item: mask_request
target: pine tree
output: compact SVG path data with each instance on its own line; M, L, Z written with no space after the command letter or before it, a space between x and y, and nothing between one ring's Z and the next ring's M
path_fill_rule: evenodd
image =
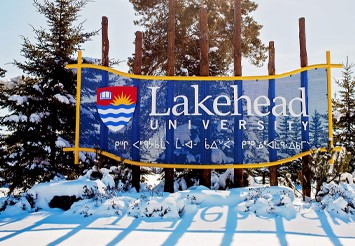
M0 69L0 77L4 77L6 72L7 71L1 68Z
M310 134L311 144L311 148L318 148L324 146L324 144L328 142L328 137L327 133L328 133L327 129L324 126L324 121L326 121L326 116L325 116L321 114L316 110L311 117L310 126Z
M46 18L49 30L43 28L37 29L33 28L36 42L32 42L24 36L21 52L25 59L23 63L15 60L14 64L24 71L23 82L11 88L4 89L0 97L0 106L8 108L10 113L0 118L1 122L11 133L3 138L1 143L5 148L5 154L1 163L1 176L12 190L17 187L27 189L37 182L45 181L61 174L67 176L73 175L78 167L72 165L72 153L63 153L62 147L73 143L75 127L75 103L76 81L75 71L67 70L64 65L75 62L72 58L84 42L88 41L97 32L84 32L82 23L77 24L79 11L87 4L89 0L68 0L40 1L34 0L34 5L38 12Z
M294 139L292 128L290 128L290 124L292 126L293 121L291 116L287 115L283 117L281 117L279 126L277 130L280 138L281 142L283 142L282 147L280 151L278 151L278 154L281 155L281 158L285 158L290 157L296 154L296 152L295 147L294 149L292 144L290 149L290 146L289 148L290 143L290 139Z
M301 141L301 135L300 135L302 124L298 121L295 122L290 116L285 116L280 118L280 123L277 129L280 141L281 148L278 152L278 157L282 159L294 156L298 153L297 146ZM301 164L301 159L296 159L284 165L280 165L278 169L280 176L286 180L288 179L292 181L292 182L296 182L298 177L298 172L302 169Z
M234 0L219 1L211 0L176 0L175 5L176 9L175 66L176 75L199 75L199 41L200 37L199 28L199 9L202 7L207 7L208 13L209 39L210 50L209 54L210 66L210 75L216 75L227 74L233 61L233 30ZM167 58L167 44L168 0L129 0L133 5L135 10L140 18L134 23L144 28L143 55L143 64L142 73L149 75L158 75L165 74ZM249 0L242 0L242 15L243 19L242 28L242 52L244 57L248 57L253 65L261 65L266 58L265 56L266 48L259 38L261 26L249 14L257 9L257 4ZM134 58L130 58L129 64L132 68Z
M340 152L333 152L330 145L325 151L320 150L322 149L317 149L311 152L311 156L310 167L312 175L313 182L315 190L315 197L318 202L322 198L318 196L321 189L322 183L329 183L333 181L338 181L341 174L349 171L349 162L351 158L350 154L347 150L343 148Z
M355 140L355 80L352 69L353 69L354 65L348 61L344 64L343 63L342 80L336 80L336 82L340 88L339 93L339 97L335 97L333 100L334 115L333 119L334 133L334 144L346 147L353 157L351 161L352 168L354 169L355 165L355 144L354 146Z

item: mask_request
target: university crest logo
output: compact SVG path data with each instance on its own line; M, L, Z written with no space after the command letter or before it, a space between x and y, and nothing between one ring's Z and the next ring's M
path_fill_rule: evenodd
M118 131L128 124L134 113L137 99L137 88L129 86L118 86L114 87L109 87L99 88L97 91L97 101L96 106L100 117L103 122L110 130L114 131Z

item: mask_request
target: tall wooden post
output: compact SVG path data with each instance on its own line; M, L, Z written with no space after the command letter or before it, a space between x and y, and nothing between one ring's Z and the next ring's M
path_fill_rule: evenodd
M275 75L275 51L274 42L270 40L269 45L269 53L268 74L270 75ZM277 186L278 184L278 179L277 166L271 166L269 169L270 174L269 175L270 181L270 185L273 186ZM275 140L276 133L274 128L275 116L271 114L269 114L269 142ZM274 101L271 99L275 98L275 79L270 79L269 82L269 97L270 101ZM277 156L276 149L271 149L270 147L269 152L269 160L270 162L275 161Z
M102 66L109 66L109 49L108 28L108 19L106 16L102 16L102 24L101 22L102 30L102 61L101 59ZM108 134L108 129L105 124L102 122L100 124L100 149L106 151L108 150L108 140L107 142ZM102 87L104 87L108 85L108 74L109 73L105 72L102 75L102 81L100 85ZM105 159L104 157L99 155L99 159L97 165L98 170L100 170Z
M274 41L270 41L269 44L269 55L268 70L268 74L271 75L275 75L275 52Z
M305 197L311 197L311 173L309 165L310 160L310 156L306 156L302 158L302 188L303 198L305 201ZM306 46L306 39L305 22L305 18L299 18L299 31L300 53L300 64L302 68L308 66L308 60ZM301 72L301 83L302 87L305 87L306 95L306 101L308 101L307 71ZM308 131L302 131L302 138L303 144L304 142L302 151L306 151L309 150L308 142L309 138L309 134ZM302 121L307 120L308 122L308 117L302 117ZM306 108L308 114L308 107L307 109Z
M143 36L142 32L138 31L134 34L136 35L135 40L135 57L133 70L134 74L141 75L142 71L142 46Z
M169 0L169 7L168 30L168 51L167 74L169 76L174 76L175 74L175 17L175 0ZM165 180L164 191L172 193L174 192L174 169L170 168L165 168ZM167 147L167 154L168 162L172 162L173 154L173 150L171 146L173 142L173 136L167 134L167 142L171 143ZM172 85L168 85L171 89L168 94L167 100L171 100L172 96ZM171 81L167 82L171 84ZM171 102L168 102L168 106ZM168 125L167 128L168 130Z
M109 66L109 47L108 30L108 18L105 16L103 16L102 19L102 65L105 66Z
M305 18L303 17L301 18L299 18L299 34L300 52L300 63L301 67L305 67L308 66L308 59L306 45L306 39L305 22Z
M200 23L200 41L199 39L200 45L200 76L209 76L209 41L208 24L207 9L203 8L201 8L199 14L200 20L199 25Z
M207 9L203 8L201 8L199 13L200 17L200 76L208 76L209 74L209 41L208 26L208 22ZM211 187L211 170L209 169L204 169L200 171L200 185L203 185L209 188ZM203 153L202 160L208 162L210 161L210 151L205 149L204 148ZM204 83L203 88L205 94L208 86L209 85L205 84ZM205 135L204 139L209 134L204 134Z
M136 32L135 45L135 56L133 69L133 73L139 75L141 75L142 71L142 44L143 36L142 32L138 31ZM140 186L140 175L141 173L140 166L132 166L132 186L137 190L135 191L139 192ZM132 156L133 156L138 159L140 156L139 149L135 148L132 148ZM140 140L139 133L135 133L134 136L133 142L139 141ZM135 109L140 111L140 108ZM140 112L136 112L134 113L138 113ZM135 125L137 124L132 124Z
M175 0L169 0L169 9L168 28L168 56L167 71L167 75L170 76L174 76L175 74L175 25Z
M241 11L241 0L235 0L234 13L234 75L237 76L242 76L242 66L241 62L242 60L241 39L242 16ZM243 187L244 185L243 173L243 169L234 169L234 186L237 187ZM235 141L236 143L236 150L234 151L237 151L242 154L242 150L237 150L237 148L241 148L241 146L237 143L241 141ZM234 159L242 160L242 157L238 156L240 157ZM237 129L235 126L235 130ZM242 163L237 163L240 164Z
M242 24L241 5L241 0L235 0L234 15L234 75L237 76L242 76L242 64L241 66L242 61L242 57L241 42L242 42L241 37Z

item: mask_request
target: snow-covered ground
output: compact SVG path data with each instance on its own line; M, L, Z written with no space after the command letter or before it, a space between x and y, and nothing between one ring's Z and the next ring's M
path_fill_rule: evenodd
M351 184L330 184L324 188L326 192L322 202L304 203L300 198L296 198L292 190L285 187L266 187L262 186L232 189L225 191L208 189L202 186L198 186L171 194L163 193L159 184L154 190L147 184L143 192L137 193L133 191L125 192L118 190L109 192L105 189L111 184L110 177L105 174L101 180L89 180L86 175L75 181L59 180L34 186L27 194L20 199L14 200L14 205L9 206L0 215L0 245L159 245L309 245L316 243L320 245L355 245L355 211L350 205L355 203L355 186ZM76 202L66 211L51 208L47 205L55 195L67 195L83 198ZM158 184L158 180L154 177L149 181ZM6 197L1 198L2 205Z

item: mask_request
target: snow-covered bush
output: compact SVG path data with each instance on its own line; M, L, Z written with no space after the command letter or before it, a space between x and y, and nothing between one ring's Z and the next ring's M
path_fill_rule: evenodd
M178 192L165 197L147 197L143 196L130 204L128 208L128 215L138 218L140 217L159 218L180 218L180 214L184 211L185 206L192 204L192 200L187 197L180 196Z
M312 152L311 156L310 167L314 183L316 198L321 188L321 185L325 182L327 183L338 180L342 173L349 171L349 163L351 159L350 153L348 153L344 147L341 151L334 151L330 148L326 150L318 149Z
M25 212L27 213L32 212L34 211L31 206L30 202L28 201L27 197L23 196L15 197L11 196L9 197L4 197L0 198L0 211L6 211L6 213L10 215L15 214L20 214Z
M85 177L78 178L80 179L70 181L63 180L44 183L40 183L32 187L32 188L25 193L33 199L33 207L36 209L45 209L49 208L49 204L55 196L74 196L81 199L96 198L105 195L106 186L99 180L90 180Z
M344 220L351 220L355 221L355 185L351 184L341 183L337 184L334 182L328 183L323 183L319 192L317 195L316 200L312 204L313 208L320 210L324 210L330 213L332 216L340 218Z
M224 189L228 189L233 187L234 172L233 169L227 169L226 171L222 172L212 171L211 178L211 186L212 186L214 190Z
M180 190L180 191L182 190L186 190L188 188L187 185L187 184L184 177L182 175L182 177L175 179L174 184L174 192L176 192Z
M12 196L6 197L1 197L0 200L0 211L3 211L9 207L13 206L17 208L15 209L23 209L21 210L30 212L31 210L31 206L29 202L21 196L22 197L15 197L11 195Z
M99 171L96 166L93 166L90 170L86 170L85 177L91 180L95 180L98 179L102 181L105 185L107 190L115 190L120 192L125 191L127 191L131 189L131 169L118 165L119 166L111 166L109 169L105 168L101 168Z
M112 177L116 184L116 187L121 191L127 191L131 189L132 185L132 169L127 167L123 165L120 165L116 166L111 166L109 172L110 172Z
M175 172L174 187L174 192L181 191L188 189L190 187L194 186L199 185L199 170L191 169L186 169L182 170L179 170Z
M264 217L268 218L277 215L289 220L295 218L296 214L296 211L293 204L294 196L292 190L285 187L281 188L275 189L275 187L271 190L270 187L261 187L257 188L249 188L247 192L242 196L244 202L237 205L238 212L250 212L254 214L259 217ZM270 192L276 190L276 193Z
M126 213L128 207L135 199L131 197L124 196L122 197L114 197L107 199L103 199L100 201L93 202L91 199L87 199L79 201L73 204L69 210L64 213L69 216L74 214L81 215L85 217L94 216L113 216L122 215Z
M199 184L199 172L196 170L182 170L184 171L176 172L176 177L174 183L174 192L181 191L188 189L190 187L198 186ZM228 169L226 170L221 171L213 170L211 172L211 187L207 187L215 190L225 190L229 189L233 187L233 183L234 175L233 169Z

